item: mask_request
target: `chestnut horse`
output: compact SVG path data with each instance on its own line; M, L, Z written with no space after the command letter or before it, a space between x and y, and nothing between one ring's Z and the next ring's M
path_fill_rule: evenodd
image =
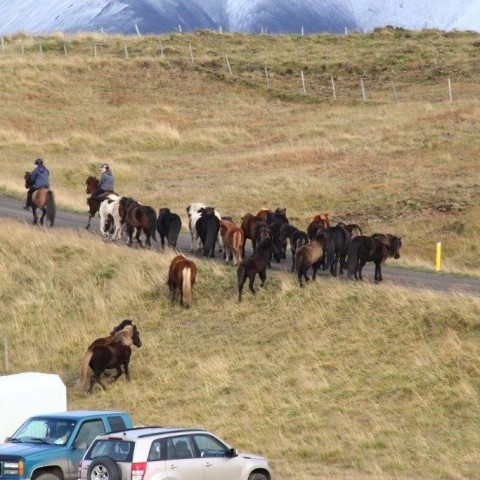
M91 220L95 215L98 211L102 200L98 197L89 197L87 200L87 204L89 208L88 216L88 220L87 224L85 228L90 230L90 224ZM90 195L94 194L98 189L99 179L93 176L89 176L86 181L86 193Z
M171 293L171 301L174 301L178 289L180 292L180 305L190 308L192 300L192 289L196 279L197 269L196 264L192 261L189 260L182 255L177 255L171 262L168 274L167 284Z
M310 223L307 228L307 235L311 240L319 230L329 228L330 226L329 218L329 213L322 213L315 215Z
M375 263L375 267L374 282L378 283L383 280L381 269L381 265L387 258L392 257L396 259L400 258L400 249L402 246L401 238L390 234L375 234L370 237L361 235L353 238L350 244L348 252L348 276L354 275L356 280L363 280L362 275L362 270L365 264L370 261Z
M244 233L242 229L238 227L232 222L223 219L220 223L220 233L223 239L225 264L232 258L234 266L238 266L242 260L244 240Z
M325 239L322 233L320 231L309 243L298 248L295 254L295 266L300 285L303 288L302 276L307 283L310 280L307 274L308 269L311 268L313 272L312 277L313 282L316 278L316 274L324 255L324 245Z
M85 386L89 366L93 370L93 374L90 380L90 384L87 393L91 393L95 382L97 382L106 391L106 387L102 382L100 378L106 369L116 368L117 374L112 378L115 382L124 372L127 380L130 381L128 367L131 355L131 346L132 344L139 348L143 345L136 325L126 325L121 331L117 332L109 342L105 344L99 344L88 348L83 357L81 363L79 380L76 387L82 390ZM120 368L123 364L124 371Z
M53 227L56 213L56 206L53 192L48 188L39 188L33 192L32 197L32 203L31 203L33 215L33 224L38 224L38 220L37 209L42 210L42 215L40 218L40 224L43 225L45 216L47 216L47 220L50 222L50 226ZM30 172L25 172L24 178L25 182L25 188L28 189L31 187Z
M151 237L156 241L156 221L157 219L155 210L149 206L145 206L133 199L128 197L121 197L119 206L119 210L121 221L125 223L128 237L127 241L127 245L131 247L134 230L136 230L135 240L141 247L143 245L140 239L141 232L143 231L146 236L145 243L147 247L151 247Z

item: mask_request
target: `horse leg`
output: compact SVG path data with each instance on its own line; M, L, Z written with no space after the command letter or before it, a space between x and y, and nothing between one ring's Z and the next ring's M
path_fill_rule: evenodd
M366 261L362 260L360 260L359 265L358 271L358 275L360 280L363 281L362 272L364 265L365 267Z
M263 270L259 272L259 276L261 280L261 282L260 287L264 287L266 279L266 269Z
M38 221L38 218L36 210L37 210L37 208L32 202L33 223L35 225L37 225Z
M46 208L42 208L42 216L40 218L40 225L42 225L42 227L44 223L44 219L45 217L47 212Z
M127 381L130 382L129 368L128 370L130 358L127 358L124 363L123 362L125 376Z
M381 274L381 262L377 261L375 261L375 271L374 280L376 284L377 284L384 279L382 277Z
M249 288L253 295L257 294L254 288L254 282L256 274L256 272L252 271L250 274L250 272L248 273L249 283Z
M138 243L140 247L143 247L143 244L141 240L140 239L141 231L142 231L140 227L138 228L136 228L136 232L135 237L136 242Z
M145 245L149 248L151 248L151 243L150 236L151 238L150 231L148 228L144 228L143 230L146 236L146 238Z
M113 382L115 382L121 376L123 372L120 367L121 366L117 366L116 369L117 372L116 375L113 376L112 381Z

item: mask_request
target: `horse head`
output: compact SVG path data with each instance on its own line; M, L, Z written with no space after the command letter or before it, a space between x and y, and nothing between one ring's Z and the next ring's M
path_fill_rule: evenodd
M392 242L391 253L392 251L392 256L396 259L400 258L400 249L402 246L402 242L401 237L399 237L393 236Z
M86 191L87 194L91 194L97 191L98 187L99 181L96 177L93 176L89 176L85 182L87 186Z
M160 208L158 214L158 218L160 218L166 215L171 213L171 210L169 208L165 207L164 208Z
M202 211L202 216L213 215L215 215L215 207L206 207L198 211Z
M26 171L24 176L25 184L25 188L30 188L30 177L31 173L27 171Z
M140 334L139 331L135 325L133 325L132 341L134 345L138 348L139 348L142 346L142 342L140 338Z

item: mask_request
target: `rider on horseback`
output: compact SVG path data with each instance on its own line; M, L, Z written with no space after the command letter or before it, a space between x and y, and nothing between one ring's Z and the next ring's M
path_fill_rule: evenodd
M23 208L27 210L31 207L32 201L32 196L35 191L41 188L50 188L49 181L49 172L41 158L37 158L34 163L36 166L30 175L30 187L27 193L27 200L25 205Z
M101 166L102 175L101 175L97 190L97 191L92 194L92 198L94 197L98 197L107 192L114 192L114 179L113 174L109 167L108 163L103 163Z

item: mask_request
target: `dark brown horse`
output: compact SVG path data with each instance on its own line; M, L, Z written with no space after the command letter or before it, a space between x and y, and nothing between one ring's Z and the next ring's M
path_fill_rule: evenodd
M362 275L362 270L366 262L375 262L375 267L374 282L378 283L383 280L381 269L381 265L387 258L392 257L396 259L400 258L400 249L402 246L401 238L390 234L375 234L370 237L366 236L357 236L351 240L348 252L348 276L354 275L355 279L363 280Z
M132 239L134 231L136 231L135 240L141 247L143 245L140 239L141 231L145 234L146 238L145 242L146 246L151 247L151 237L156 241L156 212L151 206L145 206L133 199L128 197L122 197L119 206L119 213L121 218L121 222L125 222L128 237L127 242L128 247L132 245Z
M256 249L256 226L257 222L262 220L260 218L249 213L242 217L241 226L239 227L243 230L244 234L243 256L245 254L245 244L247 239L251 239L253 251L257 250Z
M295 266L300 285L303 288L302 276L307 283L310 280L306 272L312 267L312 280L314 281L316 278L317 271L324 257L324 246L325 238L322 232L318 232L316 236L310 240L310 242L298 248L295 254Z
M256 275L259 275L261 282L261 287L264 286L266 279L266 271L269 265L271 253L275 248L272 237L266 237L258 243L256 251L248 258L243 260L238 267L237 272L238 298L239 303L242 299L242 292L244 284L247 278L249 279L249 288L253 295L255 294L254 283Z
M196 279L197 269L196 264L192 261L189 260L182 255L177 255L172 261L169 268L167 283L171 293L171 301L173 302L176 296L177 290L180 292L180 305L190 308L192 300L192 289Z
M81 361L80 375L77 388L84 389L86 383L88 368L92 369L93 373L87 393L91 393L95 382L96 382L106 391L106 387L102 382L100 377L105 370L113 368L117 370L117 374L112 378L115 382L124 372L127 380L130 381L129 371L128 368L132 351L131 346L132 344L139 348L143 345L136 325L127 325L120 331L116 333L108 343L95 345L87 349ZM124 370L122 371L122 365Z
M54 193L48 188L39 188L33 192L31 205L33 214L33 224L38 224L39 218L38 220L37 209L41 209L42 213L40 219L40 224L43 225L45 216L50 223L50 226L53 227L56 214L56 207ZM30 172L25 172L24 178L25 182L25 188L29 189L31 187Z

